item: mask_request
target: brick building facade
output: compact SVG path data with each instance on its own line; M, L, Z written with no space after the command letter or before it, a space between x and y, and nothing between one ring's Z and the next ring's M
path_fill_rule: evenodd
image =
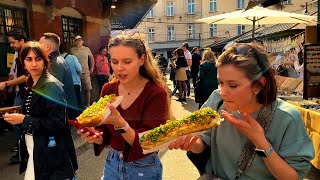
M109 20L104 15L103 0L22 0L1 0L0 5L0 77L4 77L9 73L10 60L7 53L13 53L8 44L6 34L15 25L20 25L25 27L30 40L39 40L43 33L48 32L53 32L59 35L63 41L73 44L73 40L76 35L80 34L83 38L86 46L90 48L95 55L101 45L106 45L110 31Z

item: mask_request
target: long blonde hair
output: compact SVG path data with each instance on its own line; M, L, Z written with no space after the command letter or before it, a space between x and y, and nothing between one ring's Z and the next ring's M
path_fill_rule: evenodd
M205 51L202 58L202 62L207 62L205 61L210 62L215 62L216 61L216 57L212 51L210 50L205 50Z
M134 49L138 56L138 58L141 58L143 54L144 56L145 54L145 59L144 64L140 67L139 71L140 75L149 80L164 88L166 91L168 98L168 112L169 117L167 118L172 118L172 115L170 109L170 96L169 89L165 82L163 78L163 76L158 66L158 62L153 58L151 50L148 47L143 39L142 40L139 34L137 38L136 34L132 36L124 35L119 35L110 39L108 47L111 48L111 47L122 46L130 47ZM117 80L117 79L113 74L111 81L112 82Z

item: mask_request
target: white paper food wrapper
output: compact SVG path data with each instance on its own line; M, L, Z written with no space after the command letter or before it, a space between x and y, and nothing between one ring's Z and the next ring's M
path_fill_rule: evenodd
M121 102L123 98L123 96L119 96L115 98L117 99L112 103L111 103L114 107L118 107L116 106L120 105ZM111 110L109 109L108 108L103 117L103 120L107 118L111 113ZM99 126L101 122L97 125L98 126ZM77 118L76 118L77 120L79 119Z
M156 147L152 149L148 150L143 149L143 154L146 154L161 150L162 149L167 148L170 144L170 143L174 141L178 138L181 137L185 138L188 134L187 135L181 136L178 137L168 142ZM202 131L189 134L193 137L197 136L207 131L205 130L206 131ZM142 132L137 135L139 135L139 139L145 134L150 131L144 131L146 132Z
M112 103L111 103L114 107L118 107L116 106L120 105L121 102L123 98L123 96L118 96L116 100ZM103 117L103 120L107 118L111 113L111 110L109 109L108 108Z

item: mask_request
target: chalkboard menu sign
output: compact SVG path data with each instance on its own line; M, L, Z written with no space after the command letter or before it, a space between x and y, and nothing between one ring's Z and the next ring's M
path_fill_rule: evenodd
M315 45L307 44L309 45L304 45L304 89L303 98L306 99L316 97L320 97L320 45Z

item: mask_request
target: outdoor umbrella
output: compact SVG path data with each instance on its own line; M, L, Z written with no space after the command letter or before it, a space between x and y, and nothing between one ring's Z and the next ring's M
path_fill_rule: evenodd
M228 13L226 13L209 17L196 20L198 22L204 22L210 24L248 24L253 25L252 35L252 39L254 36L255 26L257 23L261 25L263 24L267 24L290 23L309 23L313 21L317 21L315 16L310 16L301 14L285 12L281 11L274 10L270 10L266 8L258 7L253 7L252 9L246 10L240 10Z

